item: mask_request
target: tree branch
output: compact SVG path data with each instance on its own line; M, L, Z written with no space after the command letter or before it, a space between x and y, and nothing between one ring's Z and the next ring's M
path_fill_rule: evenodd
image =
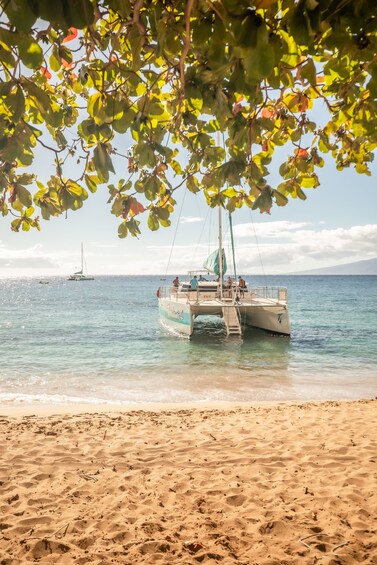
M144 3L144 0L136 0L136 1L134 5L133 18L133 22L137 27L140 33L142 44L144 43L144 42L146 31L144 26L140 20L140 11Z
M180 59L179 65L180 69L180 73L181 85L182 96L184 96L185 88L184 63L190 47L190 20L192 8L193 8L194 0L188 0L185 11L185 40L184 45Z

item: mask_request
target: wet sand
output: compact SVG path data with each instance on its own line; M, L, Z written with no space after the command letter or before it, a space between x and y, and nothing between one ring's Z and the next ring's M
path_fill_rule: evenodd
M212 563L252 565L311 564L330 565L377 564L377 400L267 404L263 405L196 406L132 409L93 407L78 414L71 410L25 410L18 415L0 407L1 446L0 463L0 564L7 565L32 563L49 564L185 564Z

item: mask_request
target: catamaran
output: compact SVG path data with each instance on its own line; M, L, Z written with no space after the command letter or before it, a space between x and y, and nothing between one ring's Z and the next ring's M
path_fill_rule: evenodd
M69 276L70 277L66 280L73 281L89 281L94 280L94 277L89 275L88 274L84 272L84 260L83 245L81 242L81 270L76 272Z
M219 211L219 248L211 254L205 262L202 269L188 273L188 280L172 287L160 286L157 291L159 306L160 318L163 325L180 334L191 337L195 330L195 321L201 316L212 316L222 318L228 335L243 335L244 329L248 326L262 329L277 334L290 335L290 322L289 318L287 289L283 287L245 287L238 282L234 272L234 279L229 278L224 285L224 276L227 270L226 256L223 248L222 239L221 208ZM202 273L213 276L212 280L206 280ZM190 283L194 277L197 284Z

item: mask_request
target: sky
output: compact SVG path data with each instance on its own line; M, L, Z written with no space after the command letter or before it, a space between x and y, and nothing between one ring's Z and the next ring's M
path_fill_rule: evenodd
M218 213L208 208L202 195L193 195L182 190L177 195L177 205L170 228L163 228L151 233L143 220L141 234L138 239L133 238L119 239L117 233L119 220L111 214L106 186L102 186L95 195L90 195L81 210L68 213L67 217L53 218L49 221L41 221L41 231L34 230L17 233L11 232L8 219L0 217L0 277L51 276L68 276L80 267L80 246L84 245L85 262L89 273L95 275L126 275L147 274L166 275L185 274L188 270L200 269L208 254L218 246ZM337 171L330 157L325 155L325 167L319 170L321 186L315 189L306 189L307 201L291 199L286 207L273 206L270 216L244 208L232 215L236 252L237 274L286 274L374 258L377 254L377 161L371 165L372 176L359 175L352 169ZM283 159L276 156L268 182L275 187L281 180L277 171ZM223 212L224 244L229 263L230 254L229 233L226 214ZM121 170L126 166L123 160L114 163L118 178L125 177ZM41 153L37 158L38 168L43 171L45 156ZM114 174L109 182L116 182Z

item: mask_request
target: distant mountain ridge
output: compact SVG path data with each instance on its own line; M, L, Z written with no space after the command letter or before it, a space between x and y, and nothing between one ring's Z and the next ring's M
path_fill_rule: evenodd
M294 272L289 274L296 275L377 275L377 257L369 260L364 260L351 263L324 268L307 270L306 271Z

